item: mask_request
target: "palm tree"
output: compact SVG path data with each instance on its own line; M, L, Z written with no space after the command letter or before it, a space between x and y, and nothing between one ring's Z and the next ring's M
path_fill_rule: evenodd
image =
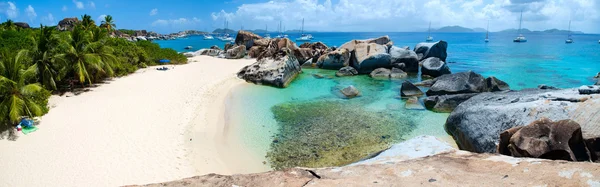
M34 98L44 90L39 83L28 84L30 81L35 80L35 69L31 68L23 69L23 65L20 61L24 58L26 54L22 52L18 52L14 57L9 55L3 55L3 57L0 61L0 120L4 122L9 122L13 124L17 124L23 116L33 117L42 115L43 111L41 106L34 101Z
M108 31L110 33L116 28L116 24L114 23L113 18L111 15L106 15L108 16L105 16L103 21L101 23L102 25L101 26L105 27Z
M96 42L92 42L92 32L88 32L84 30L83 26L76 26L71 33L69 41L67 44L67 52L55 56L56 60L64 63L65 65L62 71L69 76L73 76L80 82L82 86L86 83L93 83L93 79L96 77L93 73L100 74L108 76L112 76L112 69L108 60L102 60L105 59L109 59L114 58L112 51L107 49L108 47L102 45L102 43Z
M96 26L94 21L90 15L84 14L82 17L82 19L81 24L84 30L88 30L95 27Z
M8 20L2 24L4 28L4 29L9 30L17 30L17 27L12 20L8 19L10 20Z
M40 25L40 31L38 35L37 34L36 45L33 51L22 50L24 54L28 55L33 63L33 67L36 71L37 77L37 81L39 82L48 89L52 90L56 90L57 71L55 67L52 62L53 61L51 49L57 44L59 39L53 33L54 29Z

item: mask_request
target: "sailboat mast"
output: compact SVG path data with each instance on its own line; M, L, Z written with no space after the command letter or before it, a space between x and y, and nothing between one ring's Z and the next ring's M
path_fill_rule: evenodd
M519 28L518 33L521 34L522 24L522 12L523 14L522 10L520 16Z
M429 24L428 33L429 38L431 36L430 32L431 34L431 21Z
M488 22L486 32L486 39L488 39L489 35L489 19Z
M571 33L571 28L570 30L571 26L571 19L569 22L568 35L570 39Z
M304 19L303 17L302 23L301 34L303 34L304 28Z

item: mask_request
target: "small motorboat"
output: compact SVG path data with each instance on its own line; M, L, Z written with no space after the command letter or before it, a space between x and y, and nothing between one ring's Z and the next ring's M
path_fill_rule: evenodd
M194 48L191 46L187 46L183 49L190 50Z
M204 40L214 40L214 37L210 35L206 34L205 36L204 34Z

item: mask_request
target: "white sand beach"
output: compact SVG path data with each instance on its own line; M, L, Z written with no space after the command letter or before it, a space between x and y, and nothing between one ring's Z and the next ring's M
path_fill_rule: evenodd
M38 131L28 135L20 135L17 141L0 140L0 177L0 186L117 186L122 185L155 183L211 173L230 174L266 171L268 167L256 161L234 142L226 141L222 136L228 134L224 118L224 102L230 89L244 81L235 78L235 73L241 68L254 62L254 60L226 60L203 56L192 58L190 64L177 66L167 66L173 69L166 71L157 71L154 67L142 69L131 75L113 80L75 96L52 96L50 100L51 111L41 118L41 123Z

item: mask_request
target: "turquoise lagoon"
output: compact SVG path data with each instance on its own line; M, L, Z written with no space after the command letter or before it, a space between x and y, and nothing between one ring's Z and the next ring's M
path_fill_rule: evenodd
M345 164L348 160L318 163L313 162L277 164L283 160L272 159L273 152L280 153L297 154L299 150L304 155L326 160L320 151L324 149L331 151L349 151L340 148L366 139L336 138L343 135L372 137L367 141L380 141L373 144L387 145L405 140L418 135L433 135L452 142L444 130L444 124L448 115L422 110L408 110L404 108L405 100L399 98L399 88L403 80L374 80L365 75L340 78L334 76L335 71L315 69L303 69L303 73L287 88L282 89L250 84L245 84L234 89L230 94L226 113L233 135L260 157L272 156L264 159L275 167L285 167L295 165L323 166ZM434 33L433 38L448 41L448 61L452 72L460 72L472 70L485 76L495 76L507 82L514 89L534 88L541 84L565 88L576 87L586 84L593 84L593 76L600 71L600 46L597 42L600 35L575 35L573 44L564 44L565 36L546 34L528 35L529 43L512 43L513 34L490 34L490 43L483 43L484 33ZM316 39L330 46L338 46L352 39L363 39L389 35L397 46L413 46L426 38L426 33L313 33ZM186 40L158 41L161 46L174 48L179 51L189 44L202 48L224 44L217 41L204 41L199 37L191 37ZM342 110L332 109L331 112L346 113L359 116L355 118L341 115L337 118L321 118L325 115L333 115L325 110L313 115L301 109L315 103L325 103ZM348 100L338 97L336 87L353 85L361 91L362 97ZM307 122L299 119L293 119L293 115L287 114L276 116L273 109L281 109L283 105L292 112L297 111L299 116L308 117ZM330 142L326 145L321 145L302 138L309 138L316 141L330 141L325 137L317 137L310 132L319 132L331 136L331 140L343 140L348 142ZM376 124L375 127L385 129L385 132L371 130L360 118ZM289 122L317 129L288 129ZM345 125L338 125L334 122L329 126L318 124L318 120L333 121L338 120ZM374 150L359 149L350 151L359 152L361 156L372 154ZM412 75L405 79L414 82L420 81L419 75ZM347 125L349 118L355 121L356 128ZM300 144L286 144L285 141L296 141L307 142ZM313 74L323 75L327 78L316 78ZM303 158L289 157L289 161ZM358 133L354 131L369 131L369 133ZM362 116L358 114L366 114L372 116ZM284 149L279 145L288 145ZM328 134L329 130L337 133Z

